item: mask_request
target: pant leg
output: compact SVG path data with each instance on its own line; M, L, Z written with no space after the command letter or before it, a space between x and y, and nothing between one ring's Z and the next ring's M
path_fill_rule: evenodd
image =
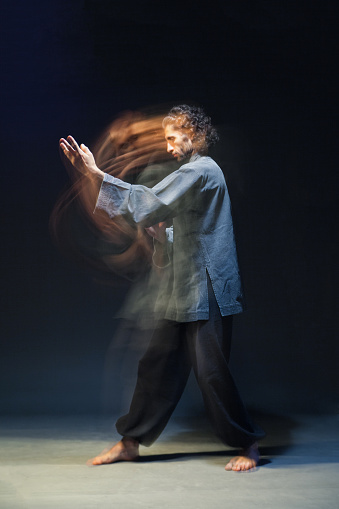
M217 435L223 442L231 446L246 448L264 436L264 432L251 421L238 392L237 388L229 369L228 363L231 343L232 323L232 316L222 318L209 281L210 318L206 321L194 322L187 324L186 334L191 360L196 377L203 396L204 403Z
M137 382L128 414L120 418L116 423L117 431L123 436L132 437L142 444L147 446L152 444L158 437L166 425L178 402L186 385L191 368L191 365L184 333L184 324L173 322L165 321L154 332L147 351L139 362Z

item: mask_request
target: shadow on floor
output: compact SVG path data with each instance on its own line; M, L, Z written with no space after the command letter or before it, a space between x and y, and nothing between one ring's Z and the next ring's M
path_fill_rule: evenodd
M197 452L175 453L157 454L144 456L140 456L136 461L140 463L171 461L176 461L180 460L184 461L196 458L211 457L225 457L225 450L220 451L211 451ZM263 466L271 463L271 460L262 458L259 462L258 466ZM232 450L232 455L236 456L240 454L240 450Z

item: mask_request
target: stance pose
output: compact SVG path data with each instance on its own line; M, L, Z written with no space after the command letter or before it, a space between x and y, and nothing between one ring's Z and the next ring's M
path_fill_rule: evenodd
M210 121L201 108L182 105L171 109L162 122L168 151L183 165L152 188L130 184L104 173L97 167L92 154L85 145L78 145L72 137L60 140L61 149L73 165L84 174L95 175L102 180L96 206L96 210L103 210L112 218L121 215L145 228L154 237L155 249L166 253L172 264L172 282L164 318L153 333L148 349L140 361L137 381L129 412L117 421L117 429L123 438L107 452L103 453L88 462L94 465L137 459L139 444L151 445L164 429L181 396L192 367L198 382L206 409L217 435L225 444L242 449L241 454L227 462L226 470L249 470L257 465L259 458L257 442L265 434L252 423L241 400L228 367L232 327L232 315L242 311L242 291L233 232L230 200L223 173L214 160L207 155L208 147L217 140L217 134ZM165 224L173 224L165 230Z

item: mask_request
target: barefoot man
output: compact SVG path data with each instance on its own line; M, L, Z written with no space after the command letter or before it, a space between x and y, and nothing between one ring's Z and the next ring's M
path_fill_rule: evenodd
M148 233L153 236L155 245L168 252L172 262L173 279L165 316L154 332L147 350L139 363L137 382L128 414L119 418L116 425L122 439L108 451L88 461L92 465L135 460L138 456L140 443L148 447L156 440L166 425L182 394L192 367L202 394L206 410L217 436L227 445L241 449L241 454L227 462L225 470L242 471L253 469L258 464L259 456L257 441L265 435L250 419L239 395L228 366L232 328L232 316L243 311L243 298L233 231L230 200L224 176L216 162L207 155L209 146L218 140L217 134L208 117L201 108L183 105L172 108L162 122L168 152L183 165L152 188L127 183L100 170L88 148L83 144L79 146L71 136L60 140L60 147L71 163L82 173L102 179L96 209L107 213L110 218L122 216L146 228ZM173 224L165 230L165 224Z

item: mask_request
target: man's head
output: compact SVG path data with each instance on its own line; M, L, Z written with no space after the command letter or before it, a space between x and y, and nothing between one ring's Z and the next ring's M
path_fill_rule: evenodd
M165 136L167 143L167 151L179 160L189 157L194 153L206 154L209 146L213 144L218 140L218 136L216 130L211 124L211 119L204 112L201 108L193 106L181 105L172 108L163 121L163 127L165 131Z

